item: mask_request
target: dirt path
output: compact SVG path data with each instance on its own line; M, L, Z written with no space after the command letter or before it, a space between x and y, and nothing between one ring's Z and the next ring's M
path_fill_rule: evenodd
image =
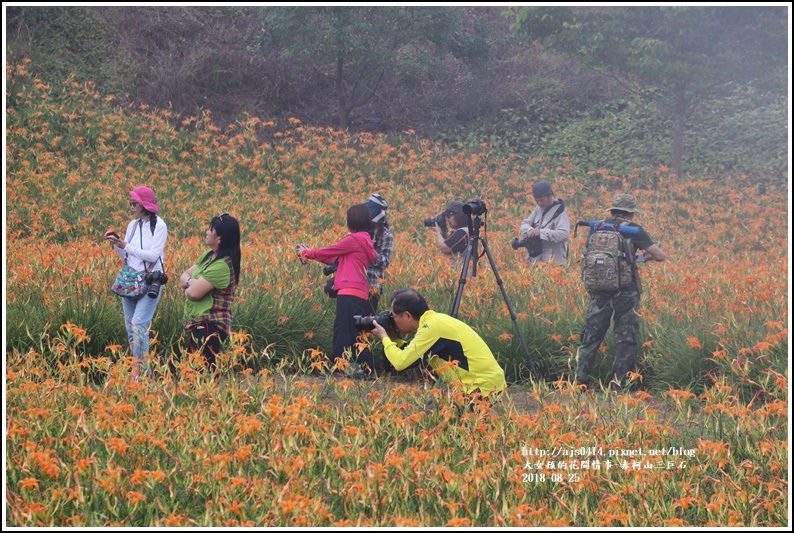
M499 401L503 406L520 414L537 414L546 402L566 407L577 406L584 411L595 405L607 409L622 398L629 398L632 403L643 404L649 409L670 411L670 404L664 401L644 393L629 393L619 394L598 390L591 390L584 392L578 392L567 384L560 390L546 384L535 387L529 384L511 385L503 392ZM398 387L414 387L420 392L427 391L433 388L433 382L419 377L413 379L400 376L385 376L372 381L354 380L343 377L327 377L300 374L288 376L274 375L267 379L277 381L279 388L289 392L301 382L313 387L318 386L324 387L322 396L332 401L336 395L334 384L347 381L353 386L365 389L392 390ZM251 386L254 380L259 380L263 378L244 378L240 383L241 387Z

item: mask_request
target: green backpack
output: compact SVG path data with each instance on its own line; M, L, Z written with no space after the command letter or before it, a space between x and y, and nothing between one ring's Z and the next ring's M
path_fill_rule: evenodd
M621 233L638 233L639 228L608 223L602 221L591 226L592 230L588 237L582 262L582 278L586 289L590 292L616 292L632 284L634 267L633 256L629 246L629 240Z

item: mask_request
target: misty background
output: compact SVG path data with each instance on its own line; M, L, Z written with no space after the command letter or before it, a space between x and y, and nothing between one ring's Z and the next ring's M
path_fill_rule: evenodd
M333 6L259 7L154 7L5 6L6 66L30 59L30 69L46 84L60 84L72 75L81 82L91 81L118 106L168 108L178 116L189 117L211 109L213 121L222 127L248 115L288 128L291 117L307 125L402 136L405 132L459 149L478 150L484 144L528 160L541 157L550 165L571 163L583 171L605 169L615 175L667 165L676 173L702 179L744 175L759 184L788 181L788 88L789 12L787 6L733 7L355 7ZM14 93L6 91L6 107L14 106Z

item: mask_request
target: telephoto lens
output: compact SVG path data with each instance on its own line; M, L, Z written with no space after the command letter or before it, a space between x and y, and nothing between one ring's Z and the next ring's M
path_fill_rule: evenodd
M429 217L424 219L423 223L425 227L433 227L437 224L444 234L447 232L446 219L444 212L434 217Z
M359 330L364 331L370 331L374 330L374 326L373 322L377 321L380 326L387 330L395 329L395 324L393 320L393 316L391 312L387 310L383 310L377 317L371 316L354 315L353 319L355 327Z

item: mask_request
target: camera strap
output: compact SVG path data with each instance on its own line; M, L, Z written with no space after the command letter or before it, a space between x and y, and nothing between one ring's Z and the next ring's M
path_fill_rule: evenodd
M550 208L556 205L558 206L556 211L548 221L537 229L544 229L556 219L565 209L564 203L561 199L557 199ZM541 222L543 221L543 217L546 213L541 212Z
M139 219L137 224L133 227L133 234L130 238L134 238L134 234L139 225L142 229L143 219ZM144 267L144 272L149 272L149 268L147 265L145 260L142 260ZM165 273L165 268L161 256L159 256L158 259L159 260L164 273ZM143 233L141 228L141 232L139 236L140 240L140 248L143 249L142 235ZM127 262L128 255L125 251L125 265ZM151 264L155 267L157 260ZM131 241L127 241L128 243Z

